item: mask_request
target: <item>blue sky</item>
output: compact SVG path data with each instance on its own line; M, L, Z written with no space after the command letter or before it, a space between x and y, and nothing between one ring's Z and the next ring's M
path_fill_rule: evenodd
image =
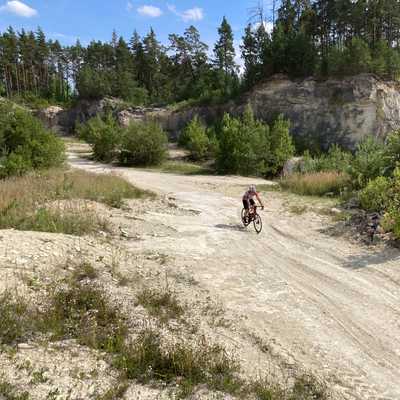
M10 25L17 29L24 28L28 30L41 26L48 36L58 40L64 44L73 44L78 37L85 45L93 39L104 40L110 40L113 29L129 40L135 27L141 35L145 34L152 25L162 43L167 43L168 33L182 33L187 26L193 24L200 30L203 41L210 45L215 41L217 34L217 29L224 15L228 18L234 31L237 47L241 38L245 24L248 22L249 8L253 7L258 0L126 0L0 0L0 32Z

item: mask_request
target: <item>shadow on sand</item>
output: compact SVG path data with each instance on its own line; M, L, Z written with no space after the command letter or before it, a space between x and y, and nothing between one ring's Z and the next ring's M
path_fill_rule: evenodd
M244 232L246 231L246 228L239 224L219 224L214 226L217 228L220 229L235 231Z

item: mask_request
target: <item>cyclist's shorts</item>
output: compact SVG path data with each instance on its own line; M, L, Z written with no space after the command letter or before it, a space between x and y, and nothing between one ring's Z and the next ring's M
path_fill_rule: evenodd
M255 205L255 201L252 199L248 200L243 200L243 205L246 210L248 210L250 207L250 205L253 206Z

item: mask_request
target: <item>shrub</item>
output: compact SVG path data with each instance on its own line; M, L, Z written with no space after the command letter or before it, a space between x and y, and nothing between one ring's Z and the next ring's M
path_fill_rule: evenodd
M284 119L284 118L281 114L273 124L269 134L270 146L270 151L267 164L267 169L269 174L274 175L281 171L284 165L287 160L294 156L295 149L294 147L292 138L289 132L290 126L289 121Z
M371 181L370 181L364 189L360 191L359 196L360 203L362 207L366 210L371 211L380 212L386 209L388 205L390 197L390 189L392 184L391 180L385 177L379 177Z
M111 114L108 114L103 118L99 115L89 120L86 124L78 126L77 129L79 137L92 145L95 159L100 161L109 162L114 160L117 154L122 138L122 129Z
M385 175L391 175L397 167L400 167L400 130L397 131L388 136L386 144L384 149L385 167Z
M221 130L219 134L219 150L217 158L217 167L220 172L227 173L250 175L265 175L267 171L266 157L269 153L269 143L268 139L269 133L269 127L259 121L255 120L252 110L248 106L242 118L235 118L226 113L223 119Z
M390 199L388 203L387 210L383 223L385 229L393 231L394 234L397 239L400 239L400 168L398 168L393 172L393 177L392 186L390 192Z
M339 195L349 184L349 180L348 175L337 172L316 172L318 173L300 174L295 174L284 179L280 183L283 189L287 190L300 195L305 195L322 196L328 194Z
M23 109L12 105L7 102L0 102L0 109L0 177L5 177L15 175L21 175L33 169L46 169L52 167L59 166L65 161L64 143L51 132L45 129L39 120Z
M124 133L122 143L121 151L119 155L119 159L122 164L138 166L146 166L159 165L166 158L167 144L168 139L166 134L159 125L153 122L134 122L136 123L131 123Z
M370 180L372 180L384 174L385 165L384 150L384 146L378 142L374 137L367 137L358 144L354 158L349 169L349 172L353 183L356 188L362 188L366 186Z
M190 151L190 157L196 161L201 160L206 158L210 151L210 146L211 144L206 129L197 116L195 116L192 120L187 126L182 134L179 139L179 143Z
M318 156L312 157L308 151L305 152L303 156L303 161L301 165L301 172L307 173L314 172L325 172L330 171L343 172L347 172L352 159L352 154L343 150L337 145L332 145L327 154L322 154Z

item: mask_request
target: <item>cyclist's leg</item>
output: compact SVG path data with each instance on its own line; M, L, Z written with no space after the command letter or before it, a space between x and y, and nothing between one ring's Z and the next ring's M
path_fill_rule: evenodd
M245 210L245 217L248 217L249 214L250 204L248 200L243 199L243 206Z
M250 208L251 214L254 214L255 206L256 204L254 200L252 199L250 199L249 202L250 204Z

